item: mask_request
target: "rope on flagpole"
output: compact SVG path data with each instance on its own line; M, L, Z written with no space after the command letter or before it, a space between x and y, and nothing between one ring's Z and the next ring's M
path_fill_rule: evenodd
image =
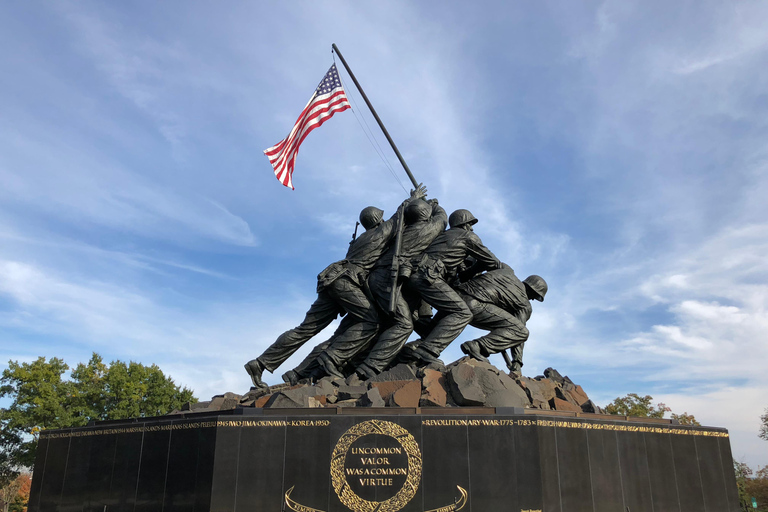
M363 99L366 103L374 118L377 122L395 154L398 158L404 170L408 176L415 189L418 189L421 185L417 181L411 172L407 164L401 154L370 101L357 80L335 43L331 45L333 50L339 57L344 67L360 93Z
M408 189L404 185L387 158L377 139L370 128L365 118L357 113L358 106L356 101L354 95L350 94L350 90L344 84L344 80L339 73L340 79L348 96L354 104L354 108L350 108L362 131L368 140L374 150L382 161L393 177L405 192L408 193ZM334 64L336 63L335 59L335 55L333 55Z

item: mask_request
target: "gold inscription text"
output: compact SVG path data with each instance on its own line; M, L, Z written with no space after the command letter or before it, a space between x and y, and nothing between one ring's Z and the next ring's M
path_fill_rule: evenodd
M363 447L359 448L355 447L351 449L351 454L372 455L378 455L401 454L402 452L402 447L384 448L377 448L375 447L371 448Z
M393 486L393 478L362 478L358 480L362 486Z

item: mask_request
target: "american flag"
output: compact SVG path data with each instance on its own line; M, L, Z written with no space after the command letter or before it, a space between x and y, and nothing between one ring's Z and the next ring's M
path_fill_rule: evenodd
M292 182L292 176L300 144L312 130L320 126L335 113L351 108L339 77L336 65L333 64L318 86L296 122L289 135L274 146L264 150L272 165L277 179L285 186L294 189Z

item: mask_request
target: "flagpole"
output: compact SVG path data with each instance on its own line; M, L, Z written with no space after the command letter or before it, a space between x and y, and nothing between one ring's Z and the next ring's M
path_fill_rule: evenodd
M348 73L349 74L371 112L399 160L415 188L420 186L414 177L405 161L371 103L338 48L334 42L332 46L333 51L339 56L342 63Z

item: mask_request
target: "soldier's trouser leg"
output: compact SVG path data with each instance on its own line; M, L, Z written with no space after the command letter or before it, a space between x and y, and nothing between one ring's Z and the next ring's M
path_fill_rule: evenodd
M518 361L522 367L522 358L523 344L527 340L529 332L525 325L514 315L495 305L481 302L465 296L468 305L473 315L472 326L483 330L489 330L488 334L471 341L477 342L484 353L488 355L501 352L507 349L512 349L513 355L513 360Z
M379 331L379 318L375 308L361 288L345 278L341 278L335 281L329 291L337 301L356 321L337 336L323 353L338 367L342 366L367 347Z
M437 323L433 314L432 307L421 298L421 296L417 294L417 300L414 301L407 299L410 307L418 311L418 317L414 321L414 329L419 336L424 340L434 328ZM413 316L417 316L415 313Z
M513 362L513 370L517 368L518 372L523 365L523 357L524 341L511 348L512 356L511 358Z
M384 370L394 359L412 333L414 328L410 309L401 292L397 298L392 325L382 332L366 358L363 364L378 373ZM369 286L375 299L382 309L386 311L389 307L391 286L389 271L374 271L369 278Z
M311 375L314 370L320 368L317 360L318 356L331 345L336 338L357 322L356 318L350 315L346 315L341 321L339 326L331 337L327 340L315 346L313 349L297 367L293 371L297 374L299 378L305 378Z
M455 340L472 319L472 313L461 296L442 279L437 279L430 283L419 271L411 279L410 284L421 294L422 298L439 312L438 319L428 336L419 344L419 348L427 350L436 357L453 341Z
M336 300L337 304L360 322L366 324L368 329L374 328L378 328L379 319L375 308L362 288L345 276L343 276L336 280L327 288L327 292Z
M298 326L280 335L277 339L262 355L257 358L263 367L272 372L282 364L308 340L317 334L330 324L342 311L335 301L327 291L323 290L319 293L317 298L308 311L302 323Z

